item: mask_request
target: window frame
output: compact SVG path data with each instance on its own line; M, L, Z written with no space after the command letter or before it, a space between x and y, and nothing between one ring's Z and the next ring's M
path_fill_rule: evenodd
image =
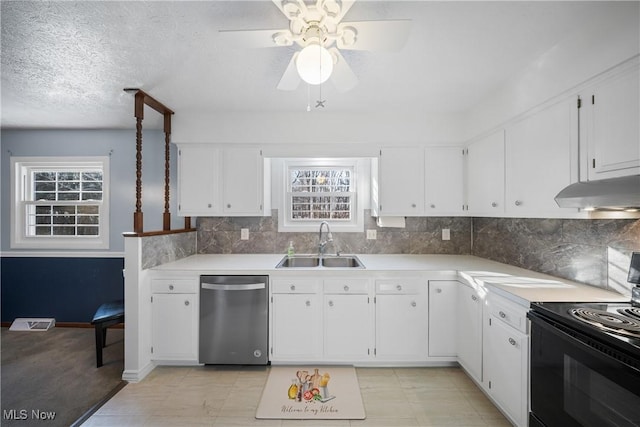
M110 191L110 159L107 155L93 157L11 157L11 248L17 249L109 249ZM70 203L66 201L60 201L60 205L70 204L74 206L91 205L99 205L98 235L29 235L27 231L28 227L27 206L33 206L32 193L33 187L32 172L38 170L60 171L73 170L81 171L102 169L102 200L83 203Z
M282 192L281 205L278 211L278 232L313 232L318 231L321 222L328 221L333 232L362 232L364 228L364 183L360 172L362 159L356 158L330 158L324 159L288 158L283 161L282 175L283 179L281 188ZM289 171L294 168L307 168L350 169L352 173L351 182L352 180L351 216L351 220L335 219L323 219L293 220L291 215L292 199Z

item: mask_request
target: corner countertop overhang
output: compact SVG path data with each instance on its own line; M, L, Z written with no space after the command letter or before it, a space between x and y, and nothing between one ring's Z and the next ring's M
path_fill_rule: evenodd
M356 254L366 269L313 267L307 268L275 268L284 255L280 254L198 254L152 268L151 270L164 273L174 273L204 275L211 274L264 274L281 277L314 274L315 278L327 275L343 275L378 276L384 273L437 273L462 281L475 288L487 288L527 308L531 302L557 301L576 302L628 302L630 297L605 289L575 282L470 255L415 255L393 254Z

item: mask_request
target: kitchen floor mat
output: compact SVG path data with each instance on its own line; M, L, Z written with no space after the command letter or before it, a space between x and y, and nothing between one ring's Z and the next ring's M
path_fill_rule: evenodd
M256 414L257 419L365 419L365 413L356 371L353 366L272 366L269 373Z

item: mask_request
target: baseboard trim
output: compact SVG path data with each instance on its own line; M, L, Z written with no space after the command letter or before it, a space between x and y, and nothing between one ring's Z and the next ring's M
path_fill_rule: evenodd
M91 328L95 327L90 323L80 322L61 322L55 321L55 327L79 328ZM122 323L112 326L110 326L109 329L124 329L125 325ZM0 322L0 327L10 327L13 322Z
M122 375L122 379L125 381L135 383L142 381L155 367L155 363L149 362L146 366L139 370L125 370Z

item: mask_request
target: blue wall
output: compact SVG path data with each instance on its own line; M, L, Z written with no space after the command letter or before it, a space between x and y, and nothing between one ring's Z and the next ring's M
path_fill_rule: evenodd
M3 257L1 261L1 322L10 322L19 317L53 317L59 322L90 322L97 307L104 302L123 298L124 290L123 270L124 258L97 258L13 257Z
M0 246L2 251L1 276L1 322L10 322L16 317L55 317L57 322L89 322L98 305L106 301L123 298L124 232L132 231L135 206L135 130L4 130L0 131L0 190ZM11 189L10 156L103 156L110 155L110 247L107 251L33 250L15 250L10 247L10 232L11 228L10 201ZM143 195L144 231L156 231L162 229L162 214L164 207L164 134L157 130L143 130ZM181 228L184 220L176 216L176 149L172 144L171 159L171 198L172 228Z

